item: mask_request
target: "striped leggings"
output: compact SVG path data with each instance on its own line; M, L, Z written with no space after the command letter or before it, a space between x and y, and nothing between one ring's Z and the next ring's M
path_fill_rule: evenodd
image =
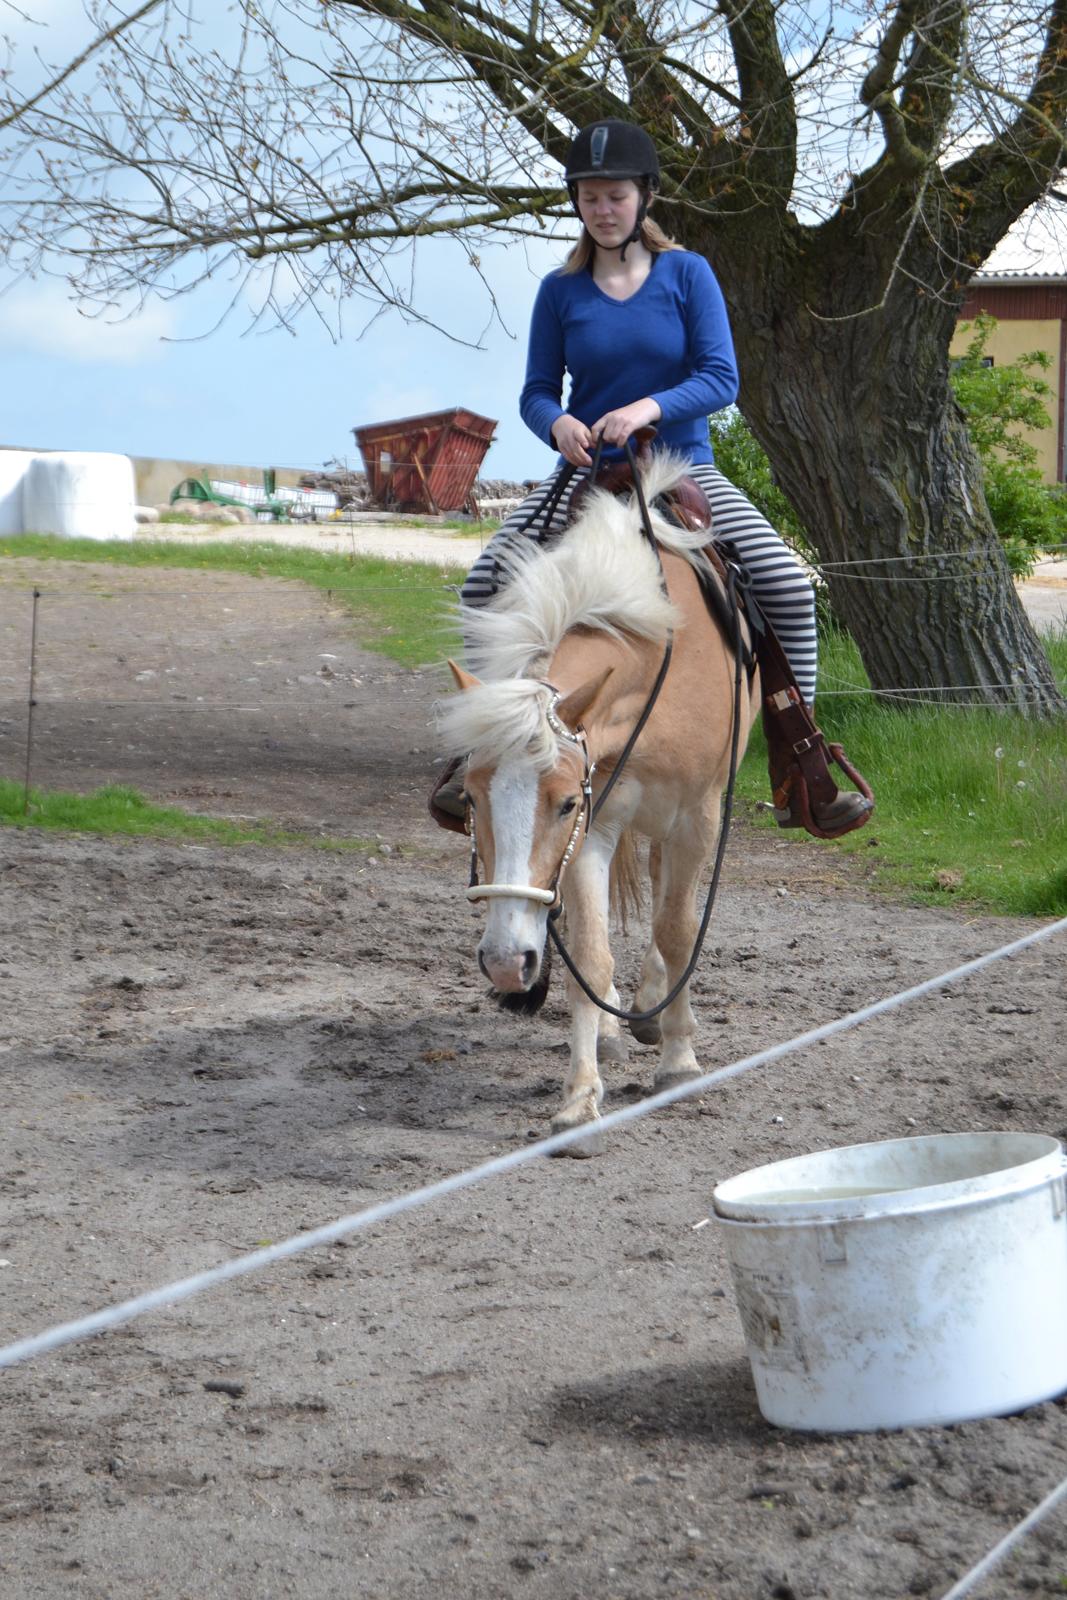
M817 657L814 593L810 581L786 545L744 495L714 466L695 463L689 470L709 499L715 536L732 542L741 561L749 570L756 599L774 629L792 667L799 689L809 706L814 704ZM509 516L474 563L460 591L463 602L474 607L486 603L496 593L500 581L496 558L502 547L516 537L543 537L564 531L571 494L586 474L580 468L565 490L546 530L541 517L527 531L522 528L544 499L554 481L554 475L544 480Z

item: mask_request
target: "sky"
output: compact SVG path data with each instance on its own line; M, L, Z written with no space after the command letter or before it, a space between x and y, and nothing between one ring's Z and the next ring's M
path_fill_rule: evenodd
M211 284L171 302L151 301L143 311L120 322L85 315L57 279L0 281L0 341L4 380L0 388L0 445L41 449L96 450L238 465L320 467L329 460L362 466L353 427L461 405L499 423L481 475L517 481L550 472L556 455L529 432L518 416L528 322L539 278L564 259L567 241L480 251L481 262L502 314L486 328L492 312L486 287L458 250L443 242L425 241L417 270L417 304L458 339L386 311L361 339L355 334L370 315L366 304L353 301L345 319L352 331L336 342L314 315L303 314L292 332L265 324L250 333L247 309L210 332L230 297L226 283ZM35 42L62 64L94 36L78 0L33 0L33 22L0 0L0 31L15 38L20 85L29 92L47 76L30 55Z
M487 326L488 294L476 273L445 242L426 241L416 276L418 305L467 344L389 311L361 338L354 337L367 312L356 305L347 320L353 331L336 343L315 317L304 314L293 331L267 326L248 332L248 314L236 313L216 331L211 331L228 296L224 283L211 284L169 303L154 301L123 322L91 317L79 310L60 281L43 278L0 284L0 334L4 379L0 392L0 444L36 449L103 450L187 461L312 468L334 461L361 466L353 427L460 405L497 421L495 439L481 467L482 477L516 480L541 476L551 469L555 455L526 429L516 410L524 373L526 332L537 282L564 257L565 240L482 252L482 264L497 297L505 326ZM1057 227L1019 230L1017 239L1001 246L990 265L1067 272L1067 206ZM91 36L78 0L35 0L35 17L51 23L54 59ZM34 31L5 10L3 29L25 41ZM27 83L41 81L28 61Z
M380 318L364 337L333 341L317 319L305 314L291 333L280 328L245 333L248 318L236 313L221 329L208 333L223 297L210 288L169 303L153 303L128 321L113 323L83 315L54 280L16 283L0 296L0 333L4 378L0 391L0 444L42 449L96 450L248 465L319 467L331 459L361 465L353 427L461 405L499 423L481 476L517 480L547 473L555 458L519 421L517 406L524 373L526 329L540 273L516 250L483 254L510 333L496 323L482 336L488 313L487 292L474 271L457 272L453 255L436 263L428 250L419 271L422 306L480 349L455 342L430 327L407 325L392 311ZM562 258L563 247L543 253L543 272Z

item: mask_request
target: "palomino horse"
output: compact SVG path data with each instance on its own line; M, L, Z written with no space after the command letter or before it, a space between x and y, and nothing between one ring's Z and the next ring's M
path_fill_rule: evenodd
M681 459L658 453L642 469L642 483L663 565L644 535L640 505L591 489L570 529L546 552L526 539L509 559L510 580L489 606L460 609L470 662L478 677L450 663L459 690L440 707L440 734L449 752L470 754L465 780L484 883L469 894L488 901L488 916L478 952L481 967L504 1000L532 991L543 964L549 908L561 894L570 954L595 993L619 1008L608 937L609 891L636 882L634 832L651 840L652 928L634 1004L644 1012L667 995L687 966L697 929L695 890L716 843L734 719L734 656L708 611L698 580L708 531L689 533L658 514L653 503L685 475ZM599 1008L568 978L572 1020L570 1064L552 1127L557 1132L598 1118L603 1089L597 1061L626 1059L619 1020ZM638 1036L661 1046L656 1088L698 1075L688 984L660 1014L658 1028L633 1029ZM590 796L601 792L647 702L672 633L674 654L654 708L604 806L587 832ZM739 747L742 751L759 698L755 681L741 695Z

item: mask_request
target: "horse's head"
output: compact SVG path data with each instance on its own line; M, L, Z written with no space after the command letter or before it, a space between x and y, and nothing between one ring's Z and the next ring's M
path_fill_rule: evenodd
M580 848L588 824L591 772L581 720L608 680L610 668L563 696L537 680L517 679L485 684L450 662L461 696L444 715L450 735L472 750L464 783L473 811L474 839L484 881L470 890L470 898L487 900L489 916L477 952L481 969L501 994L518 994L530 990L541 969L549 911L557 898L562 871Z

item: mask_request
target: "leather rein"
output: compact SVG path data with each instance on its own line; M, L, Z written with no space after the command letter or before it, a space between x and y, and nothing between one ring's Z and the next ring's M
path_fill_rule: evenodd
M626 1022L641 1022L653 1019L676 999L691 977L700 956L717 892L731 822L738 758L742 685L743 649L737 593L738 568L728 564L726 583L735 665L734 702L729 770L713 874L691 957L677 982L663 1000L645 1012L619 1009L596 994L576 966L559 933L557 923L563 911L561 883L583 829L587 834L620 776L659 698L672 659L673 637L667 634L661 663L642 710L598 798L592 801L592 782L597 766L590 760L586 731L580 722L572 731L555 713L562 694L549 683L544 685L551 696L545 715L555 736L580 748L584 764L580 800L572 830L549 888L540 889L533 886L478 882L478 856L473 810L468 824L472 845L468 900L512 897L529 899L549 906L547 932L576 983L598 1008ZM630 441L624 447L640 512L642 532L655 554L664 586L662 562ZM544 501L554 509L575 470L569 463L562 467ZM594 485L604 444L598 438L589 479Z

